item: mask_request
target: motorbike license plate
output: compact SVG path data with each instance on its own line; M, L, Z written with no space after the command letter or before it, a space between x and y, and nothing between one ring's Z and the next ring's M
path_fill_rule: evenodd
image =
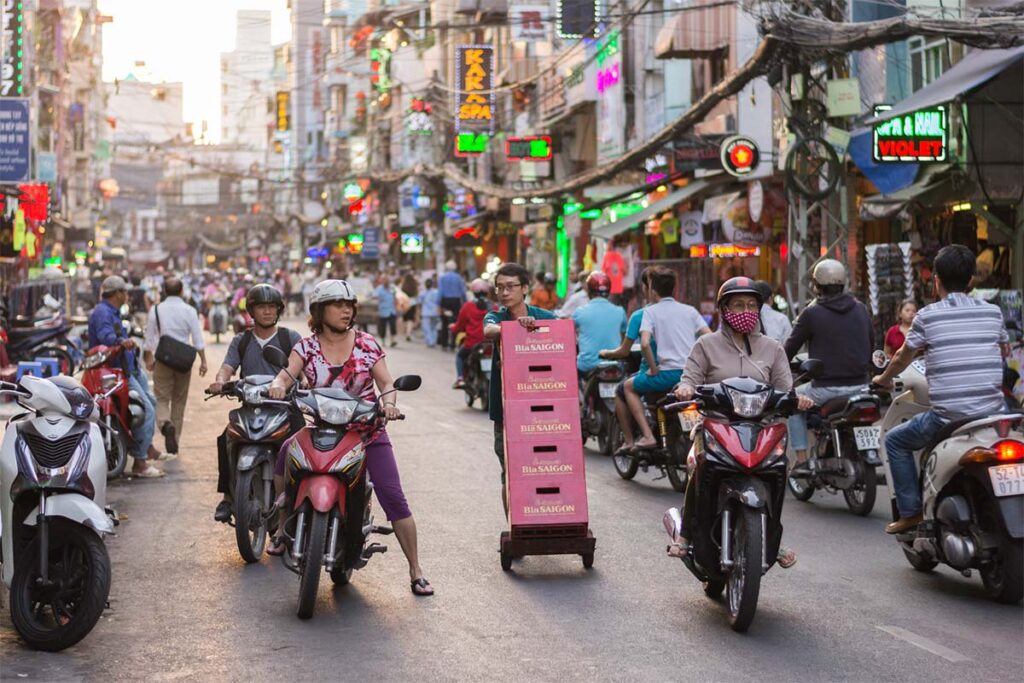
M491 372L492 366L492 359L488 358L482 358L480 361L480 367L483 372Z
M868 427L854 427L853 429L857 450L878 450L880 445L880 427L876 426Z
M990 467L988 471L994 492L997 497L1004 497L1024 494L1024 464L1009 464Z
M678 415L681 427L684 433L689 434L701 421L701 417L696 409L687 409L678 413Z
M613 383L599 383L599 394L602 399L614 399L617 384Z

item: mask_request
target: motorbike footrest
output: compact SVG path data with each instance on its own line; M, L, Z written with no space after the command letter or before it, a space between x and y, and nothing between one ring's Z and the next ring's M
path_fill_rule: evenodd
M373 525L371 532L376 534L383 535L390 535L394 533L394 529L392 527L381 525Z
M365 547L362 554L362 558L365 560L369 560L374 554L381 553L386 553L388 549L386 545L375 543L371 543Z

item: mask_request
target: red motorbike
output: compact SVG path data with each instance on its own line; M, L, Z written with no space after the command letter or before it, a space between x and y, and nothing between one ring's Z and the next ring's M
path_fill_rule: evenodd
M310 390L295 390L287 401L264 401L293 405L312 420L292 441L287 452L285 479L285 494L291 511L284 523L282 535L286 549L281 558L285 566L301 576L297 617L308 620L313 614L322 569L326 570L335 584L348 585L354 570L364 568L373 554L386 552L387 547L378 543L367 543L370 533L391 534L393 529L374 525L370 512L372 484L366 477L365 452L360 434L352 426L371 426L383 419L381 397L375 403L359 399L338 388L318 388ZM415 391L421 384L420 376L408 375L395 379L395 391ZM288 359L281 350L269 345L263 351L264 358L276 367L284 367Z
M83 371L82 384L93 397L100 409L100 421L106 427L102 431L107 461L107 478L112 479L122 475L126 465L133 431L141 427L145 418L145 409L142 397L130 389L127 374L121 366L120 359L126 349L126 341L113 346L100 345L89 349L82 364Z

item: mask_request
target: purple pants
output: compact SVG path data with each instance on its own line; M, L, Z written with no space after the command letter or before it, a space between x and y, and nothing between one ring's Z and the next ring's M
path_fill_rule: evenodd
M366 466L370 481L373 483L376 496L388 520L392 522L408 518L412 516L402 488L392 445L386 431L382 431L374 441L365 445ZM284 476L288 448L296 436L291 436L283 443L278 455L274 474Z

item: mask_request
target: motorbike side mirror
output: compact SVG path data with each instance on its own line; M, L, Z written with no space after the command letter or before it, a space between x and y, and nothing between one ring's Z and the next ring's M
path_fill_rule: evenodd
M422 381L421 377L417 375L404 375L397 378L394 382L394 388L399 391L414 391L420 388Z
M801 362L799 368L801 375L812 378L820 377L824 370L824 363L818 359L808 359Z
M263 347L262 354L263 359L272 366L283 370L288 364L288 357L282 350L270 344Z
M872 362L874 366L880 370L884 370L887 367L891 360L890 356L883 350L875 350L872 355Z

